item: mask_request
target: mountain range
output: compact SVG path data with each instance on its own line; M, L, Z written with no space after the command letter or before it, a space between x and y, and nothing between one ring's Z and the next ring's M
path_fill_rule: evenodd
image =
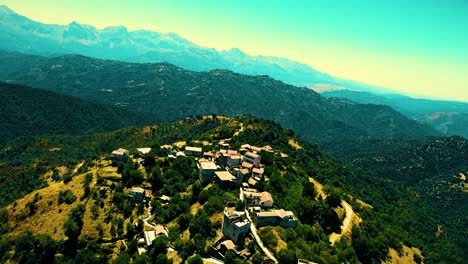
M5 6L0 6L0 49L38 55L78 54L98 58L142 63L151 62L167 62L189 70L198 71L205 71L217 69L226 69L243 74L256 75L268 75L283 82L297 86L312 87L322 84L344 87L357 90L370 91L386 91L385 89L353 81L340 79L321 72L305 64L278 57L268 56L251 56L236 48L221 51L211 48L202 47L174 33L161 33L145 30L129 31L122 26L107 27L101 30L92 26L80 24L74 21L67 25L56 25L39 23L16 13L12 10Z
M345 89L340 90L322 92L321 95L328 97L346 98L358 103L370 104L387 105L411 118L428 124L446 136L459 135L468 138L468 103L449 101L441 101L425 99L417 99L406 96L395 94L375 94L367 92L354 91Z
M430 135L439 134L429 126L410 119L387 106L356 103L345 99L325 98L310 89L292 86L265 76L252 76L240 74L225 70L215 70L207 72L197 72L186 70L167 63L136 63L102 60L76 55L69 55L54 57L45 57L6 52L0 52L0 80L49 90L105 104L120 106L130 111L146 113L155 115L158 122L178 120L189 115L198 115L215 114L232 116L248 114L276 121L288 128L292 129L305 138L314 142L326 143L347 140L361 140L371 138L394 138Z

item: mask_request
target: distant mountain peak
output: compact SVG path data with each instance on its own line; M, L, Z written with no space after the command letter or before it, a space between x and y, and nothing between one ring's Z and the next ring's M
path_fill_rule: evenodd
M238 48L231 48L231 49L223 51L223 52L238 56L248 56L247 54Z
M14 14L18 14L15 12L11 9L5 5L0 5L0 14L6 14L4 15Z
M102 30L105 32L122 33L128 33L128 29L124 26L120 25L118 26L112 26L106 27Z

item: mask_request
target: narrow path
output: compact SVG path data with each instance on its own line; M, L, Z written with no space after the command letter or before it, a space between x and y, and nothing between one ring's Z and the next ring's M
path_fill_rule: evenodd
M203 258L204 263L205 261L209 263L220 264L224 264L224 262L214 258Z
M148 210L148 217L144 218L143 220L144 224L152 228L154 228L156 227L148 222L152 217L151 212L152 206L151 208L151 203L149 203Z
M341 228L340 226L341 230L340 234L334 233L333 233L329 236L329 240L332 245L333 245L338 241L346 234L351 233L353 225L353 218L355 218L358 222L362 221L354 212L352 208L345 200L341 200L341 204L342 206L345 210L345 218L342 223ZM317 191L318 195L320 195L322 199L326 199L327 196L323 189L323 185L322 185L314 179L311 177L309 177L309 181L313 183L314 183L316 191Z
M240 134L240 132L244 131L244 124L242 123L240 123L241 128L235 132L233 136L236 136Z
M76 165L72 173L72 175L75 175L79 169L80 167L81 169L81 167L84 163L84 161Z
M251 231L255 238L257 243L262 250L268 258L275 262L273 263L278 263L277 259L274 256L269 250L263 243L257 232L257 230L251 219L247 209L246 208L245 212L248 219L251 223L250 227Z
M352 208L346 201L342 200L341 203L346 212L346 216L341 226L341 232L340 234L334 233L331 234L329 238L330 243L333 245L335 242L340 240L345 233L351 232L353 224L352 221L353 216L354 212Z

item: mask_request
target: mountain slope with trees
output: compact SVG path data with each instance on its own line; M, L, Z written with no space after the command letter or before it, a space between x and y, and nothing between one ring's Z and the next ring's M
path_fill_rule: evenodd
M126 127L147 124L151 124L155 122L155 118L149 114L145 114L130 112L121 107L105 105L87 101L75 97L69 96L46 90L32 88L24 86L5 83L0 83L0 94L2 98L2 103L0 106L0 145L5 144L9 140L22 136L26 136L52 134L92 134L100 132L107 132Z
M1 203L8 206L7 212L2 208L0 249L4 257L24 258L41 253L41 248L24 246L24 240L44 242L46 234L17 233L25 228L25 223L30 223L49 206L64 208L70 214L61 216L64 222L57 232L51 235L56 246L51 252L62 252L68 258L81 258L84 253L109 262L113 251L110 246L118 247L110 238L131 238L136 231L124 224L135 219L134 212L143 209L133 208L124 198L124 189L147 180L157 195L168 194L175 197L168 207L153 203L157 223L176 223L168 240L186 258L196 252L203 252L203 244L215 236L199 226L221 226L215 216L223 207L223 203L239 197L235 190L227 191L214 186L204 189L196 184L196 168L192 158L168 159L159 151L145 159L145 173L138 169L141 165L132 161L113 164L120 175L105 179L94 176L87 180L85 175L103 167L111 150L121 146L132 150L136 147L149 146L158 151L160 145L183 141L196 145L204 141L215 142L222 136L232 137L230 144L235 148L245 143L260 146L268 144L275 150L289 154L286 159L272 153L260 152L270 180L255 187L271 192L277 205L292 210L302 223L295 229L273 228L260 230L260 234L266 245L273 249L282 263L293 263L297 257L327 263L355 262L372 263L387 259L389 247L401 251L403 245L421 248L425 263L463 263L463 251L466 245L463 233L453 233L457 227L462 229L466 222L465 209L466 193L461 193L451 183L448 189L443 179L452 178L454 172L468 167L466 159L461 159L466 153L468 144L461 138L432 138L420 139L425 143L413 150L416 140L388 146L388 151L381 154L387 156L396 148L402 148L405 153L425 153L423 166L432 172L412 180L409 176L421 173L421 168L415 171L406 166L414 163L413 154L403 157L409 160L397 171L390 161L378 175L367 173L364 165L342 166L320 151L317 146L301 140L290 130L286 130L271 121L264 121L248 116L233 118L199 116L172 123L155 126L124 129L109 133L83 136L56 136L26 137L0 150L0 173ZM339 220L334 209L341 199L346 199L363 221L352 230L351 238L329 245L328 234L334 231ZM92 203L96 203L98 221L107 221L101 234L92 228ZM309 176L324 184L328 199L317 198L316 186L309 181ZM95 184L114 181L106 184L110 190L106 196L92 195ZM450 207L446 214L438 216L433 213L447 204L440 194L450 194ZM128 249L121 247L119 253L138 259L130 240ZM436 193L431 193L423 181L437 183ZM48 185L58 193L59 205L55 206L57 197L49 197ZM71 193L57 192L55 184L71 188ZM79 197L92 200L85 208L80 207ZM8 253L14 243L22 250L15 255ZM145 256L153 259L164 251L159 250ZM201 208L195 216L190 212L196 204ZM183 238L187 228L189 233L204 235ZM21 224L11 225L18 217L24 220ZM409 173L396 175L406 167ZM77 173L72 173L78 164L82 164ZM64 233L69 239L60 241ZM371 205L365 205L356 199L360 199ZM206 151L214 147L205 145ZM437 224L442 226L437 234ZM372 159L364 163L380 161ZM241 127L245 128L234 136ZM456 163L452 170L447 169ZM99 209L101 201L104 208ZM246 245L251 250L253 245Z
M369 104L385 105L389 106L411 118L421 122L427 123L444 135L450 136L457 135L468 138L468 107L468 103L451 101L443 101L424 99L417 99L405 96L394 94L376 94L365 92L346 90L341 90L322 92L321 95L328 97L335 97L348 99L358 103Z
M310 89L291 86L266 76L251 76L239 74L224 70L216 70L208 72L194 72L182 69L170 64L141 64L102 60L76 55L70 55L50 58L16 53L0 52L1 63L0 70L2 80L50 90L102 103L122 106L129 110L153 114L161 122L177 120L189 115L198 115L215 114L231 116L242 114L250 114L263 118L273 120L293 130L308 140L316 142L329 142L375 138L394 138L438 134L432 128L414 121L386 106L357 104L346 100L324 98Z

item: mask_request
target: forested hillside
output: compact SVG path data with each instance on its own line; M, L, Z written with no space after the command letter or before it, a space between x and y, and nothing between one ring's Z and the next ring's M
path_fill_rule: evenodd
M388 191L375 193L368 188L362 187L357 192L364 195L362 199L378 201L384 206L389 203L396 204L399 200L406 207L405 214L401 215L402 225L406 225L410 228L414 241L418 241L423 245L422 249L430 251L427 255L433 261L440 263L463 262L463 249L468 246L466 226L468 222L468 197L466 179L468 172L468 141L461 137L450 137L446 138L429 137L425 138L378 141L372 141L349 144L343 143L328 148L333 150L333 156L350 166L368 182L371 186L385 182L391 183L398 192L394 193ZM347 179L344 184L351 187L353 179ZM395 213L389 213L395 219L399 218Z
M99 132L107 132L126 127L138 125L153 124L156 120L154 115L131 112L121 107L105 105L80 99L75 97L65 95L46 90L32 88L24 86L4 83L0 83L0 94L2 98L2 103L0 106L0 145L5 144L9 140L23 136L61 134L91 134Z
M319 151L318 147L298 139L291 130L284 130L273 122L259 120L248 116L234 119L219 117L203 117L199 116L159 126L123 129L111 133L83 136L59 136L26 137L2 149L0 156L1 197L1 203L20 210L4 217L28 217L27 212L31 213L34 218L38 212L46 213L42 207L47 202L39 200L42 194L27 196L26 201L32 200L24 210L13 202L34 190L55 186L56 181L71 181L70 186L76 186L80 180L77 175L98 169L112 150L122 146L131 150L136 147L149 146L159 151L159 145L181 142L202 146L202 142L214 142L225 137L232 137L230 144L234 149L245 143L261 146L268 144L276 151L288 154L289 158L282 158L272 153L262 152L262 160L270 181L257 183L256 188L271 192L278 205L293 211L299 218L301 225L296 229L291 230L278 227L260 230L260 234L268 247L287 263L297 258L303 258L326 263L354 262L371 263L386 259L389 248L393 248L401 252L403 244L421 249L425 263L463 263L463 254L466 243L463 232L454 233L455 229L463 230L466 220L466 193L460 193L460 185L453 182L453 177L466 168L466 160L461 159L466 153L466 141L460 138L438 139L428 139L415 152L427 150L427 154L420 154L426 162L408 174L421 173L421 168L427 167L427 173L415 183L404 174L398 174L417 160L411 151L415 145L410 141L394 148L390 142L384 156L398 148L410 153L401 167L395 167L391 158L386 171L378 171L374 175L362 164L341 166ZM193 168L194 164L182 159L176 162L164 158L166 154L158 151L154 154L160 158L144 166L155 166L162 171L150 169L148 175L135 171L140 165L132 162L126 165L115 165L122 175L109 178L122 180L122 184L112 185L115 200L119 217L128 205L122 202L122 188L145 180L154 185L154 192L158 194L182 195L169 208L154 206L159 223L178 222L177 229L173 229L175 236L169 239L176 248L188 256L195 251L189 244L198 241L179 237L183 235L186 221L208 217L215 227L217 222L214 215L222 209L223 204L239 194L234 191L224 192L214 187L191 199L190 185L195 183ZM348 201L363 222L354 227L351 236L332 246L328 243L328 235L338 229L337 223L342 220L332 208L340 208L340 198ZM95 243L103 243L98 239L82 237L83 243L77 243L79 254L94 254L98 257L106 259L110 253L104 253ZM317 195L317 185L309 183L310 178L322 182L329 197L324 200ZM186 215L198 201L204 210L195 219ZM68 201L76 205L70 194L63 193L61 200ZM434 184L434 193L427 192L425 181ZM13 241L6 239L0 248L8 249ZM3 223L1 231L7 234L12 227ZM380 160L374 157L368 160L370 165ZM210 241L215 237L210 233L204 236ZM204 150L211 150L213 146L203 145ZM80 187L73 192L81 195ZM186 219L178 219L178 215L185 215ZM86 247L93 242L94 248ZM116 234L125 234L123 229ZM60 237L61 231L53 236ZM198 228L189 231L200 232ZM83 215L91 214L86 210ZM73 168L79 168L75 174Z
M14 53L1 52L0 77L5 81L29 85L96 101L103 103L122 106L129 110L154 114L160 122L177 120L189 115L208 114L217 114L231 116L250 114L263 118L273 120L293 130L308 140L315 142L333 142L339 140L355 140L371 138L396 138L408 136L433 135L438 133L431 128L408 118L386 106L357 104L347 100L323 98L310 89L291 86L266 76L253 76L243 75L224 70L216 70L208 72L194 72L182 69L170 64L140 64L102 60L72 55L48 58Z

